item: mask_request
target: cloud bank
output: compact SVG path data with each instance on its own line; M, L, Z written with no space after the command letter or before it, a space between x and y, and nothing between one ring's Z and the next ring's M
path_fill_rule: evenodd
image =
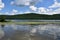
M58 0L54 0L54 5L53 3L50 7L49 5L49 8L56 8L60 7L60 3L58 2L56 1Z
M15 0L12 2L10 3L18 6L25 6L34 5L42 0Z
M3 4L2 0L0 0L0 9L1 11L4 7L4 2Z
M56 0L54 0L54 3L46 8L47 7L39 7L35 6L36 3L46 1L44 0L13 0L15 1L11 1L11 5L14 5L22 7L27 6L29 7L29 10L31 10L31 11L28 11L22 12L24 11L20 12L18 10L12 9L12 10L9 14L9 12L4 13L6 14L10 15L8 14L13 15L18 14L29 13L32 11L34 12L38 13L39 14L46 14L51 15L56 14L60 14L60 2L59 2ZM1 11L4 7L4 2L3 4L2 0L0 0L0 9ZM1 12L0 14L2 14Z

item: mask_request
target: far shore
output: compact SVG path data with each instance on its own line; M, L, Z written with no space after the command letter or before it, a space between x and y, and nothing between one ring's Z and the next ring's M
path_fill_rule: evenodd
M0 22L0 24L32 24L30 25L35 24L43 24L41 25L46 24L60 24L60 22Z

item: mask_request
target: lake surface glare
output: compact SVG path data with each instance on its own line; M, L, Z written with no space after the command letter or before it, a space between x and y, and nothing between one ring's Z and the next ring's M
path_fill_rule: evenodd
M0 25L0 40L60 40L60 25L58 24L51 24L39 25L24 25L12 24L7 24L3 25Z

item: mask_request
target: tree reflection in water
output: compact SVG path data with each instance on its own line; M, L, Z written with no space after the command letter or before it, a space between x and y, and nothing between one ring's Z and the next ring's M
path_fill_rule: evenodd
M1 25L0 30L0 39L2 39L3 38L5 34L4 35L4 30L3 29L4 25Z
M60 26L51 24L43 25L18 25L10 24L12 25L8 24L10 25L7 24L5 25L0 25L1 26L0 29L1 34L0 32L0 38L4 37L3 36L5 37L1 40L57 40L58 39L59 40L60 38ZM3 35L5 34L5 36Z

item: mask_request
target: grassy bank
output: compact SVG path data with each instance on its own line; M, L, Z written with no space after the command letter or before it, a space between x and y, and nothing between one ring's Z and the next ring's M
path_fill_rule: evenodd
M60 24L60 22L0 22L0 24Z

